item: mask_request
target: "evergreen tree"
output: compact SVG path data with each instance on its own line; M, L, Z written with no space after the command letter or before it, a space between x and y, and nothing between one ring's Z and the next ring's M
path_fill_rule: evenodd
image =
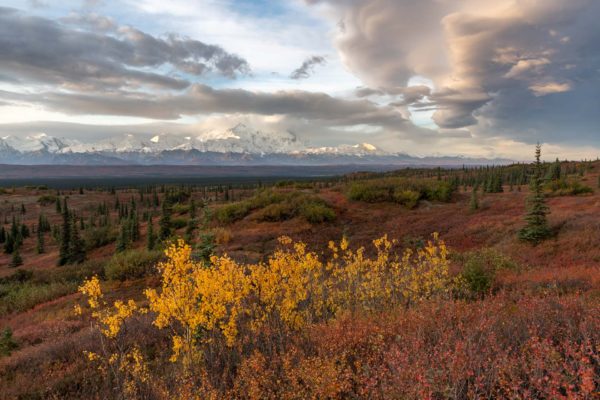
M129 243L129 239L128 230L127 224L123 224L122 226L121 224L121 230L116 243L116 252L121 252L125 251L128 247Z
M16 247L13 252L12 255L11 261L9 265L10 267L14 268L19 266L23 264L23 261L19 251L19 247Z
M560 180L561 178L561 165L559 159L557 158L550 171L550 179L553 180Z
M470 206L470 210L473 211L478 210L479 208L479 202L477 194L477 188L473 188L471 195Z
M152 218L148 218L148 222L147 227L148 225L147 232L147 250L151 251L155 249L156 241L156 237L154 233L154 230Z
M6 238L4 244L4 251L6 254L10 254L14 251L15 245L15 239L10 233L6 235Z
M77 226L77 221L73 217L70 231L71 235L69 242L68 261L69 264L78 264L84 262L86 257L85 243L79 234Z
M70 256L69 252L71 248L70 244L71 234L71 220L66 198L65 198L63 203L62 210L62 217L63 221L62 225L59 252L59 257L58 264L62 266L67 264L69 262Z
M534 173L531 178L530 183L531 194L528 200L528 212L525 218L527 225L519 231L519 238L530 243L537 244L550 236L551 232L547 222L547 216L549 210L546 204L542 183L542 164L540 160L541 156L541 144L536 145Z
M163 201L162 206L161 213L161 217L159 221L159 236L160 240L165 240L171 236L171 209L167 201Z
M37 237L36 250L38 254L42 254L45 252L44 233L42 229L38 226L37 233Z

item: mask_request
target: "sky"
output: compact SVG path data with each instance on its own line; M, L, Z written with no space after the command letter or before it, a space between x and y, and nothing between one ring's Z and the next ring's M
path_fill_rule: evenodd
M391 152L402 152L414 155L458 155L521 160L531 159L535 143L542 142L545 158L580 159L600 156L600 23L600 0L111 0L0 0L0 136L43 133L86 141L130 133L188 135L202 131L228 129L240 122L268 132L289 130L314 147L367 142Z

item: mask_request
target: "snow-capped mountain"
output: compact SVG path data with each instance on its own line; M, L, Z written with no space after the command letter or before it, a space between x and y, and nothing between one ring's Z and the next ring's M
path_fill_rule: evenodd
M263 132L241 124L226 130L211 130L188 136L182 136L165 133L125 134L91 143L52 137L43 133L21 137L15 135L0 137L0 164L48 164L109 165L151 164L182 165L324 165L362 164L419 165L431 164L440 165L481 164L485 162L453 157L420 159L402 154L394 154L386 152L369 143L349 144L326 147L311 147L301 141L291 132ZM486 160L491 163L499 163L506 160Z
M71 140L55 138L44 133L39 133L41 134L30 135L23 138L11 135L0 138L0 149L11 149L23 153L44 151L54 153L58 153L64 149L77 144L77 142Z

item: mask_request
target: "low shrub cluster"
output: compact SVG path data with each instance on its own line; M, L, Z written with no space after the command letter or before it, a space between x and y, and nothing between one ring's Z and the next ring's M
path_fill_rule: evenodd
M50 204L55 204L57 200L57 196L49 194L44 194L46 195L39 196L37 201L40 205L45 206L52 205Z
M448 274L447 250L443 242L435 236L423 249L396 254L392 252L393 243L385 237L374 241L376 255L367 258L365 249L349 250L347 240L329 244L331 255L327 261L321 261L318 255L309 251L303 243L294 243L286 237L280 239L282 246L267 262L252 265L240 264L227 257L212 257L209 265L193 261L191 248L181 240L166 250L167 261L158 265L163 283L159 289L150 288L145 291L149 306L146 310L132 300L115 302L111 306L104 298L99 279L94 276L79 288L87 297L95 325L108 341L103 353L88 353L88 359L123 385L119 390L146 391L149 384L150 365L165 359L148 360L134 341L124 341L128 325L136 316L151 313L156 327L170 331L172 348L170 360L181 368L181 376L202 376L201 385L215 385L222 394L233 387L239 363L261 348L271 348L277 352L285 350L288 339L315 323L332 319L350 312L373 312L395 306L407 307L425 300L448 296L454 281ZM175 398L189 398L182 393L172 393ZM113 364L114 360L122 360L123 368Z
M350 184L347 192L348 196L351 200L373 203L384 202L394 202L402 205L410 209L415 208L420 200L424 200L448 202L451 198L454 188L450 182L434 180L399 178L381 178L379 179L373 179L356 181Z
M26 282L17 282L0 284L0 317L12 313L25 311L37 305L74 292L77 290L77 283L73 282L64 282L36 283L28 281Z
M109 226L103 226L101 227L91 227L83 231L83 239L85 243L85 250L88 251L105 246L116 241L118 234L117 229L113 227Z
M519 265L501 253L493 249L483 249L453 256L462 266L461 277L466 291L462 294L470 298L477 297L481 297L489 293L495 289L496 278L498 273L502 271L519 271Z
M314 195L309 194L297 191L281 192L270 190L265 190L246 200L226 205L217 210L216 215L219 222L224 223L230 223L244 218L254 211L258 210L255 215L256 219L262 221L268 221L272 222L285 220L300 216L312 223L318 223L331 221L335 219L335 212L325 201Z
M587 194L591 194L594 192L592 188L583 184L579 179L567 178L561 178L563 179L549 181L545 186L545 190L549 191L551 196L571 196Z
M105 278L112 280L124 281L130 279L137 279L145 276L153 272L156 264L161 258L161 251L136 250L127 250L116 254L109 260L104 269Z

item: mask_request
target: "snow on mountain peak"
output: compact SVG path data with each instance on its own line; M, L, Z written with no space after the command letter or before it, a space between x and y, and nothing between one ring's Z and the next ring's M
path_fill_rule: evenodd
M42 151L58 154L91 154L160 153L164 151L190 151L194 150L202 152L253 154L261 155L270 154L327 154L361 156L387 154L371 144L365 143L316 148L308 147L298 139L293 132L285 131L264 132L240 123L229 129L223 130L213 130L202 132L196 136L182 136L164 133L159 133L153 136L128 133L91 143L85 143L52 137L45 133L33 134L25 137L7 136L0 138L0 148L3 152L12 151L23 153Z

